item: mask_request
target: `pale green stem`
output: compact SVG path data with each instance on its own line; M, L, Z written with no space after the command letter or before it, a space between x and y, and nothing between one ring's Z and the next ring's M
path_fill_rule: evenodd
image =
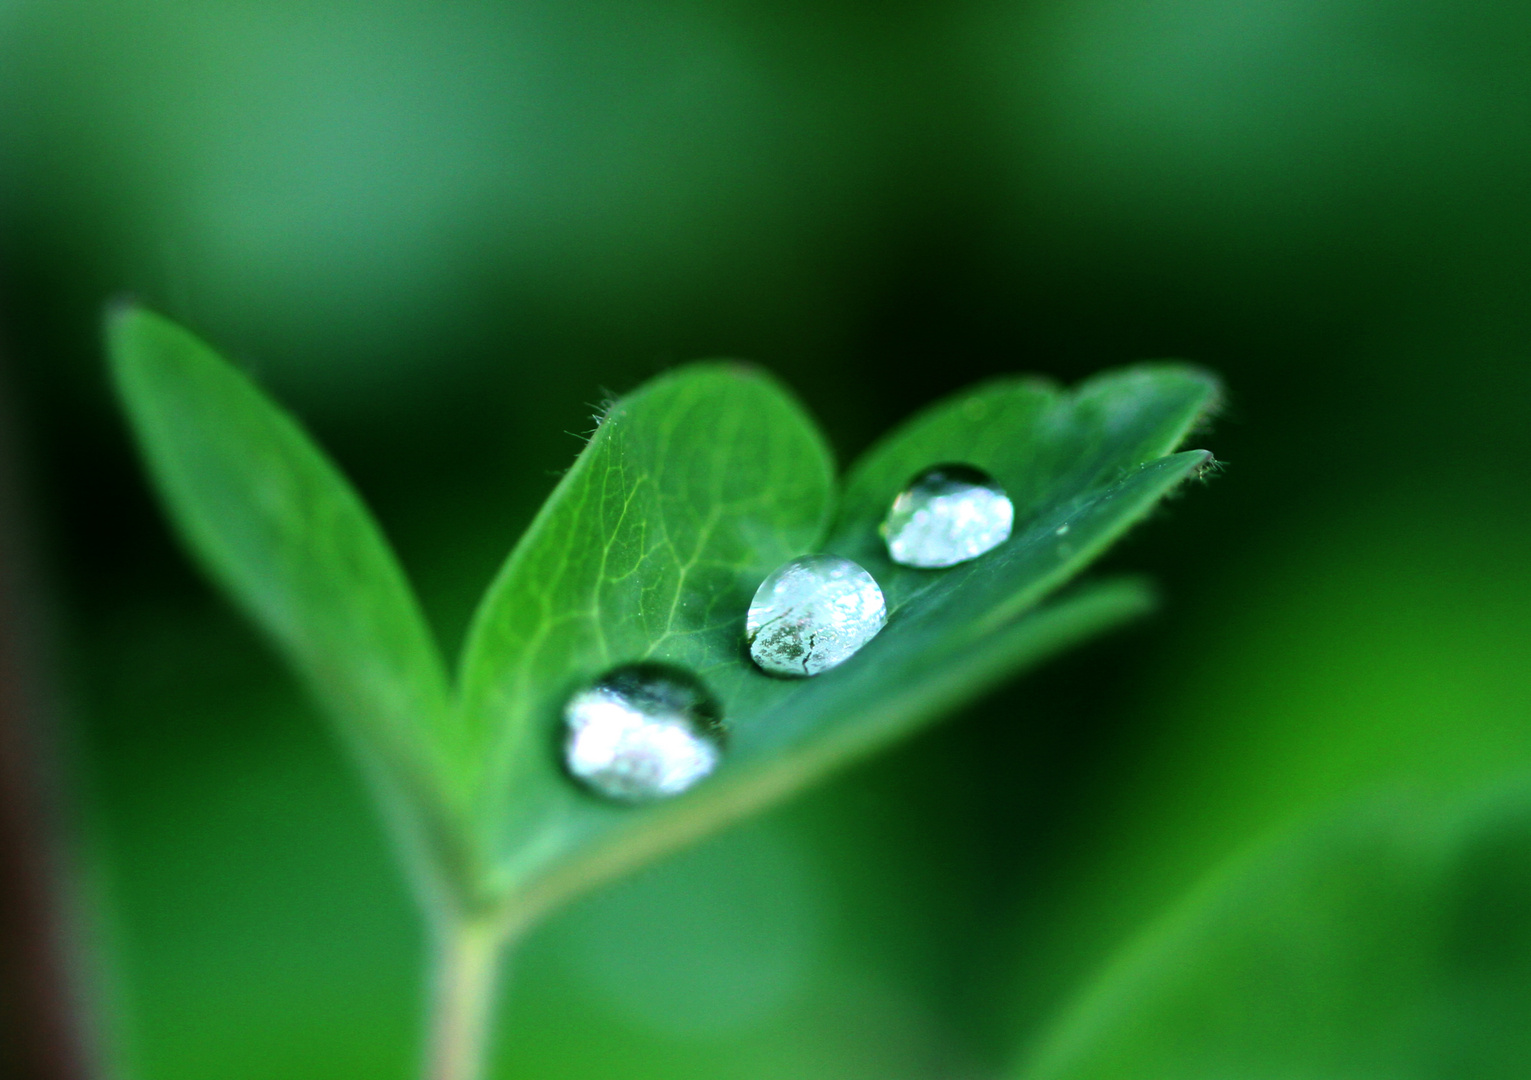
M435 974L426 1080L481 1080L486 1066L492 1014L499 980L499 971L507 940L502 924L451 919L439 926L435 941Z

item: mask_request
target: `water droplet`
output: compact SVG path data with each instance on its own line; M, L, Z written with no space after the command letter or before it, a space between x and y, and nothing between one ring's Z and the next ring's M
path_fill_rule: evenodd
M565 707L565 763L570 773L595 791L612 799L637 802L672 796L691 788L715 769L722 757L721 709L699 680L685 672L659 664L643 663L618 668L572 696Z
M1055 535L1060 536L1066 535L1070 530L1070 526L1067 522L1058 526L1055 531Z
M840 665L879 633L886 621L886 605L881 589L867 571L850 560L823 553L794 558L769 575L757 590L747 614L746 630L752 658L763 670L777 675L812 676Z
M944 463L922 472L895 498L882 528L891 559L901 565L920 568L946 568L975 558L1003 543L1011 534L1014 512L1012 503L1001 486L983 471L966 465Z

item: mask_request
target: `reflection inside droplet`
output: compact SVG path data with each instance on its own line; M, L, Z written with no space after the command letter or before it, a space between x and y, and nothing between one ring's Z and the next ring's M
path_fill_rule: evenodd
M810 676L831 669L849 658L880 632L887 618L883 593L869 573L851 560L817 553L793 559L769 575L757 590L746 617L746 632L752 658L765 671L777 675Z
M723 736L720 708L701 682L690 674L664 665L644 663L618 668L572 696L564 708L566 731L564 754L567 771L593 790L609 798L635 802L672 796L689 789L713 771L721 761Z
M971 560L995 548L1010 537L1015 511L1003 488L985 472L963 464L943 464L922 472L894 500L882 528L892 560L902 565L919 568L943 568Z

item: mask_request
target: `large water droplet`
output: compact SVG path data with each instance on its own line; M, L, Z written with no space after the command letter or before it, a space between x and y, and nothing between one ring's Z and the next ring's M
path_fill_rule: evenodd
M922 472L895 498L882 528L891 559L898 564L920 568L944 568L974 559L1004 542L1011 534L1015 509L1002 487L987 474L968 465L943 464Z
M883 593L869 573L852 561L832 555L814 554L793 559L769 575L757 590L747 614L746 630L752 658L763 670L777 675L811 676L833 668L848 659L881 631L887 617Z
M716 768L722 757L721 709L699 680L685 672L658 664L642 663L618 668L572 696L563 710L566 724L565 763L570 773L598 793L614 799L636 802L676 795L694 786Z

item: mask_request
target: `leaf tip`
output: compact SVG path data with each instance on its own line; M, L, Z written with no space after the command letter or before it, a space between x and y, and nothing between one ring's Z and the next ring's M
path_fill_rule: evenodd
M145 309L135 295L128 293L114 296L105 304L105 323L108 334L114 333L118 325Z
M1222 416L1228 404L1228 393L1224 382L1218 375L1207 369L1194 365L1184 365L1186 371L1204 386L1205 390L1198 414L1187 434L1189 438L1209 431L1215 421Z
M105 309L104 332L108 362L121 387L131 367L140 366L153 358L153 345L178 338L191 338L191 334L178 324L144 305L130 294L110 301Z
M1199 451L1205 456L1193 468L1188 475L1188 479L1205 483L1222 474L1227 468L1227 462L1217 458L1209 451Z
M132 295L123 295L115 298L108 302L105 308L103 323L104 336L109 360L114 366L120 365L128 350L127 345L135 331L135 326L148 312Z

